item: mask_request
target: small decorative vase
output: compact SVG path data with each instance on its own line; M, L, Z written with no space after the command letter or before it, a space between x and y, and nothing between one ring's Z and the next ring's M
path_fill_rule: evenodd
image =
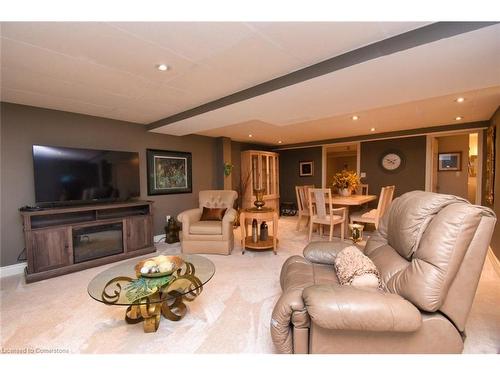
M266 222L264 221L263 221L260 226L260 240L263 241L267 241L268 239L268 226Z
M256 243L259 241L258 228L258 224L256 219L253 219L252 224L252 242Z
M346 197L351 195L351 189L347 188L342 188L344 189L338 189L340 195Z
M351 240L355 243L362 241L363 237L363 232L364 226L360 224L349 224L349 228L351 232Z
M264 199L263 201L264 189L255 189L254 191L256 198L255 202L254 200L254 205L256 206L258 210L262 210L262 208L265 204Z
M180 231L179 225L174 218L171 217L168 221L166 226L165 227L165 231L166 235L165 238L165 242L170 244L174 243L179 242L179 229Z

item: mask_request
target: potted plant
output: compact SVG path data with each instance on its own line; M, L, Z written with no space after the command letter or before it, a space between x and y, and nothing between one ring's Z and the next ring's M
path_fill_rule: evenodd
M353 171L343 170L343 171L336 173L333 178L333 187L337 189L339 194L343 196L350 196L353 190L355 190L360 183L359 177L358 177L357 173Z
M224 162L224 175L225 177L229 177L231 175L234 165L231 163Z

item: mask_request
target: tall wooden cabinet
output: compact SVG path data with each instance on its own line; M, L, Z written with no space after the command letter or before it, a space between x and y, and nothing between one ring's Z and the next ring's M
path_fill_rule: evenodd
M264 189L264 196L265 206L279 210L279 154L272 152L249 150L241 153L241 186L244 187L242 200L243 208L253 207L253 203L255 199L254 189Z

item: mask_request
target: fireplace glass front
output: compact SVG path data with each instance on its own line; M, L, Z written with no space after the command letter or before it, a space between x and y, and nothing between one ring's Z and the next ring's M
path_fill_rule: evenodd
M111 224L104 224L73 229L73 241L74 263L78 263L94 259L105 257L112 255L123 253L123 227L122 223L115 223Z

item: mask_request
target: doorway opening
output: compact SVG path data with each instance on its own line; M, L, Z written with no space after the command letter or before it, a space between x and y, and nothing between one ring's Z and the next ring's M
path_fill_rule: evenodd
M459 196L467 200L472 203L480 204L481 200L481 188L482 170L480 167L482 164L482 130L470 132L430 136L430 143L432 159L432 168L428 190L435 192Z
M324 167L323 172L323 187L331 187L333 182L333 176L337 173L343 170L356 171L359 175L360 163L359 152L360 150L359 143L348 143L350 144L332 145L323 147L323 163Z

